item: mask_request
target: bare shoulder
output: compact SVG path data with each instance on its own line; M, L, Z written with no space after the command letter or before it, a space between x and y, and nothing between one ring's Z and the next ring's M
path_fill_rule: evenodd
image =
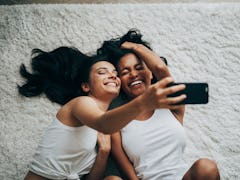
M76 110L80 110L78 109L85 110L86 110L98 108L96 101L92 98L88 96L80 96L82 97L78 97L74 99L73 100L72 105L73 111L74 109Z
M72 116L78 120L83 124L88 126L94 129L96 129L96 122L101 114L104 113L99 107L97 104L97 103L93 98L86 96L82 96L74 99L71 105L71 110Z
M78 101L87 100L91 100L93 99L89 96L81 96L77 97L73 100Z
M96 104L95 100L92 98L88 96L82 96L78 97L74 99L73 100L73 104L77 105L78 104L87 103L88 105L88 103L92 104L90 103Z

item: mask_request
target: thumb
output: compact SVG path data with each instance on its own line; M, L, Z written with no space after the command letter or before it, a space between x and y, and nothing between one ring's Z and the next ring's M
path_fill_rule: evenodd
M136 43L128 42L127 41L125 42L121 45L121 48L126 49L134 49L134 48L136 45Z

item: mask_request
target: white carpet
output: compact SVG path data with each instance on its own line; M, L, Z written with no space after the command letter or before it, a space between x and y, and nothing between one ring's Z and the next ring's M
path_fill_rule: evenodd
M210 87L210 103L205 105L188 106L184 122L188 137L188 142L185 154L185 159L189 165L199 158L206 157L216 160L223 180L240 180L240 94L239 90L240 78L240 3L218 4L158 4L86 5L36 5L0 6L0 109L0 180L18 180L23 178L27 170L27 166L42 134L45 129L52 120L59 106L50 103L45 97L28 99L19 97L15 84L23 82L18 73L19 64L24 63L29 64L30 52L33 48L40 48L44 50L50 50L63 45L75 46L84 52L92 52L105 40L126 33L129 29L134 27L141 30L145 39L151 43L153 48L159 55L167 57L170 69L176 81L201 81L208 82Z

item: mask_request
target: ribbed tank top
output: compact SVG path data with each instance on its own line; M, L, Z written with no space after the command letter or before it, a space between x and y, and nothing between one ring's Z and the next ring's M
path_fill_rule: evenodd
M30 171L47 178L54 179L79 179L79 176L89 173L95 161L96 155L96 150L95 148L97 140L97 131L86 126L76 127L71 127L63 124L59 120L55 119L47 129L34 154L32 163L30 165Z
M183 127L170 111L166 109L158 109L160 110L155 110L154 114L147 120L142 121L134 120L121 130L123 148L132 162L139 178L143 180L178 180L182 179L188 168L182 158L184 150L186 143L186 136Z

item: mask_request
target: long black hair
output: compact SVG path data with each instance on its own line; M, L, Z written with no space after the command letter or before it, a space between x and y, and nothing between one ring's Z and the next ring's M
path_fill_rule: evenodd
M103 60L107 60L107 57L103 54L99 55L95 55L90 57L85 54L81 53L77 48L71 47L60 47L52 51L46 52L42 50L38 49L32 49L32 55L31 64L32 74L27 69L23 63L20 67L20 73L23 78L27 81L21 86L18 85L18 90L20 94L26 97L30 97L37 96L41 94L45 94L50 101L55 102L61 105L66 103L70 100L78 96L86 95L81 88L81 82L89 82L89 77L91 66L97 62Z

